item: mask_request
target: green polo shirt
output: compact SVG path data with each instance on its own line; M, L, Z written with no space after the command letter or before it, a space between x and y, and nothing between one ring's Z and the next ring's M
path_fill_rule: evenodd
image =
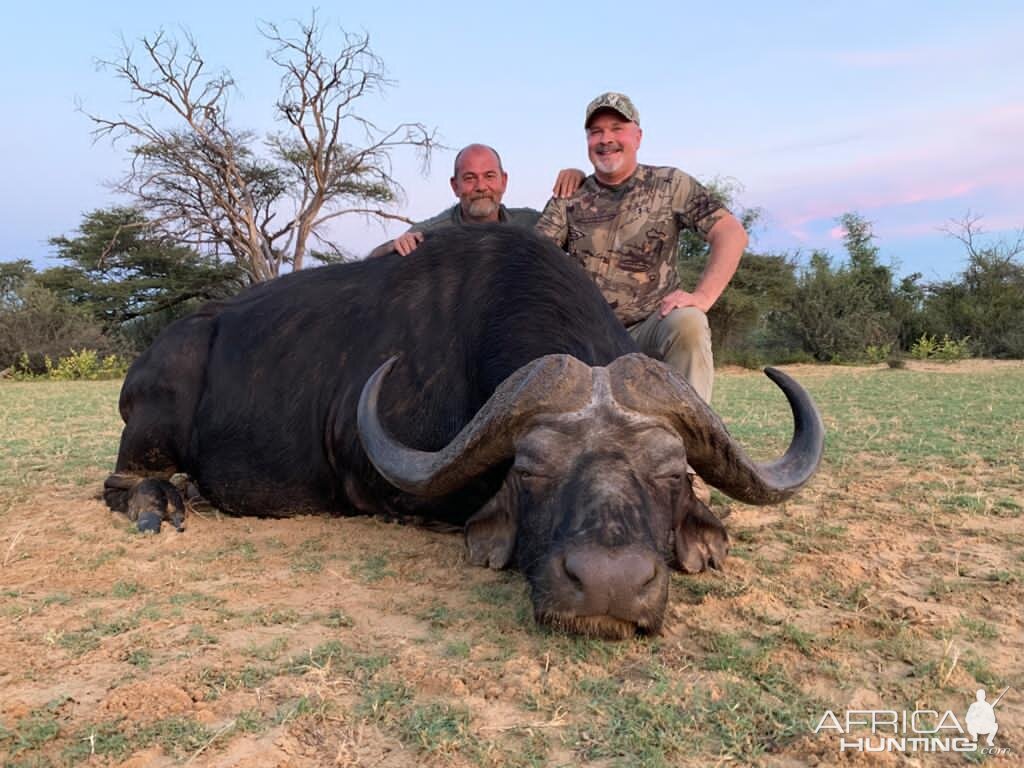
M410 227L410 231L426 232L440 229L450 226L471 226L477 222L467 221L464 217L459 203L433 217L414 224ZM499 223L515 226L531 230L535 227L540 217L540 212L531 208L509 208L501 204L499 208L498 219ZM391 240L372 250L368 257L380 256L392 251Z

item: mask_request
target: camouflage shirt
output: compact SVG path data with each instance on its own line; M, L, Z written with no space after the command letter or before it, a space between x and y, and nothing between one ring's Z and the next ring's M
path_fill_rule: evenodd
M427 232L450 226L472 226L474 222L468 222L464 219L460 203L430 218L412 225L408 231ZM531 208L509 208L500 204L498 218L499 223L530 229L534 228L541 213ZM369 255L370 258L384 255L392 251L392 241L388 241L375 248Z
M631 178L616 186L603 185L594 175L588 176L572 198L552 198L546 206L537 225L537 230L552 239L578 261L593 277L619 319L627 326L642 321L659 308L661 300L680 285L675 266L678 236L682 229L692 229L705 237L726 209L694 178L676 168L639 165Z

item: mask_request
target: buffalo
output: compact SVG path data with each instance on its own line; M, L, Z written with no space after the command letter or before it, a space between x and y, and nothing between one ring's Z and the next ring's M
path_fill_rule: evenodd
M464 526L469 561L494 568L517 567L527 578L538 623L608 638L659 632L665 616L670 567L691 573L722 566L730 543L725 527L692 491L688 465L725 494L749 504L772 504L788 499L812 477L822 457L824 431L816 407L802 387L780 371L765 370L789 400L796 428L785 454L769 464L751 461L715 414L674 370L641 354L589 277L556 246L531 233L511 227L485 226L432 232L410 257L391 256L294 273L251 288L233 299L212 303L168 327L130 368L119 399L124 426L115 472L105 481L105 501L147 530L159 530L162 520L182 529L185 509L171 475L187 475L206 499L228 514L279 517L312 513L339 515L377 514Z

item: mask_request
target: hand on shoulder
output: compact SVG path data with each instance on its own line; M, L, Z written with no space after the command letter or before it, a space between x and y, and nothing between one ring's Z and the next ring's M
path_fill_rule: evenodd
M583 171L575 168L567 168L559 171L553 189L553 196L557 198L567 198L572 196L582 184L586 177Z

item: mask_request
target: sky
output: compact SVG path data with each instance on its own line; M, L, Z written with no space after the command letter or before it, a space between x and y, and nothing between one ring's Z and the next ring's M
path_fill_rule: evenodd
M605 90L624 91L637 105L644 134L640 162L679 167L701 180L726 179L739 186L737 205L764 211L752 238L754 251L808 254L816 248L843 254L836 218L852 210L872 222L883 263L936 280L954 277L964 266L963 247L941 230L970 212L993 239L1010 236L1024 223L1024 2L736 2L725 4L683 2L491 3L374 2L340 2L318 8L328 49L339 28L367 35L395 85L383 95L365 100L363 114L384 126L412 120L434 128L449 148L480 141L498 148L510 177L506 205L544 207L558 169L573 166L590 172L582 123L586 103ZM121 44L161 30L192 33L212 70L229 69L239 87L231 102L233 123L263 133L279 129L271 112L279 81L257 22L308 18L312 6L279 2L95 2L21 3L0 13L8 33L0 53L0 145L2 156L0 261L28 258L40 268L56 264L48 238L74 234L84 212L130 202L111 193L109 184L127 168L125 148L92 139L86 114L130 114L127 88L95 61L116 57ZM406 192L396 212L419 221L456 202L448 185L454 151L438 151L425 174L413 152L395 154L393 171ZM359 255L405 229L352 217L335 226L330 235L347 251Z

